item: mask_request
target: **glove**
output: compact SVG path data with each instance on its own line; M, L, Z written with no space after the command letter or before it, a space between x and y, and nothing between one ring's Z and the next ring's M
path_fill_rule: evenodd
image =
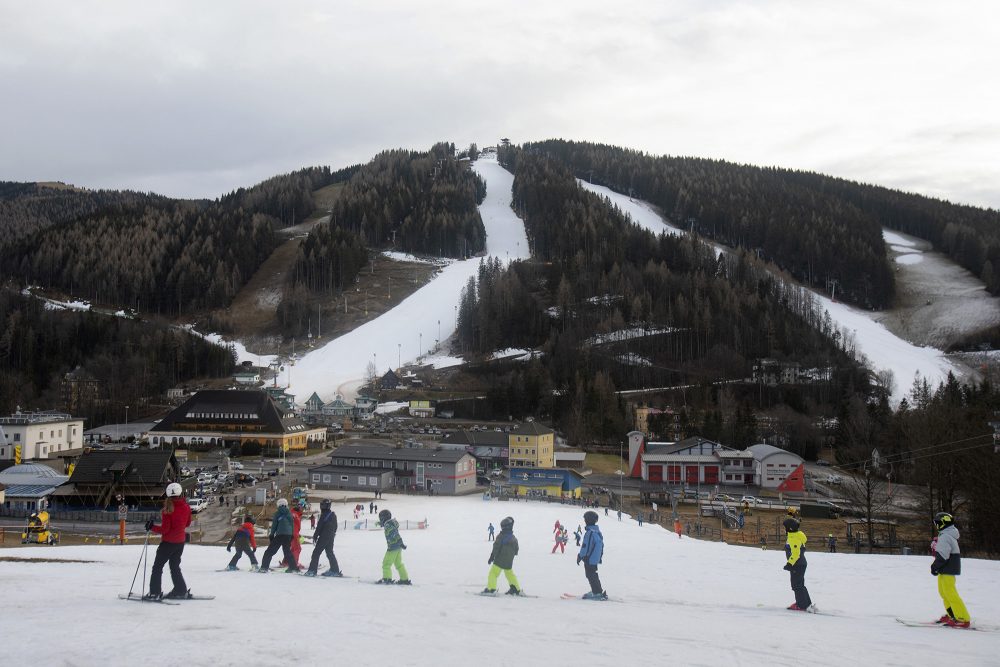
M401 547L403 550L407 549L407 547L404 543Z
M934 577L939 575L939 569L940 568L936 567L936 563L932 563L931 567L930 568L931 573Z
M493 562L493 558L492 556L487 560L488 564L492 564Z
M783 570L787 571L791 571L793 568L793 566L789 563L785 562L787 563L783 566Z
M257 549L255 547L253 550L254 555L255 554L257 553Z
M576 558L576 562L578 566L582 561L583 560L581 556L578 555Z
M153 526L155 525L155 523L153 519L149 519L145 524L145 528L147 532L151 531Z
M231 552L232 549L231 546L227 546L227 552Z

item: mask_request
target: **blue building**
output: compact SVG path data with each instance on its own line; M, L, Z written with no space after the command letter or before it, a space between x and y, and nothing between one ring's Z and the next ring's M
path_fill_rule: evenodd
M563 498L580 498L582 494L582 484L583 476L577 471L565 468L512 467L509 471L509 483L510 491L513 495L534 496L549 496Z

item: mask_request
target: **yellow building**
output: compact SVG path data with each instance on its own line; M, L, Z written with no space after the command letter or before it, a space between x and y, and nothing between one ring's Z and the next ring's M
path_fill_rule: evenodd
M521 423L515 430L508 434L508 463L510 467L545 468L554 468L554 430L533 421Z

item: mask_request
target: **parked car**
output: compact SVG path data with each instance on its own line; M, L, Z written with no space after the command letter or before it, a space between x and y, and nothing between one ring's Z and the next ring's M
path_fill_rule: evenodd
M825 480L826 483L837 485L841 484L843 480L842 476L836 475L828 475Z
M817 460L815 465L827 467L825 466L830 466L829 462L825 460Z
M714 500L724 502L736 502L735 498L727 494L721 493L715 495Z
M752 507L756 507L758 503L763 503L764 501L756 497L748 495L745 495L740 498L740 503L748 503Z
M193 513L198 513L204 509L208 506L208 502L206 499L198 497L199 498L192 498L189 503L190 508Z
M238 461L235 461L231 462L230 467L234 470L244 470L244 464Z

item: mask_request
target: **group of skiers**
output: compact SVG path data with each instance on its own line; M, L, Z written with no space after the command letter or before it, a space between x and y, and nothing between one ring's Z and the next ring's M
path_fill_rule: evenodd
M191 595L179 567L192 514L179 483L167 484L159 525L152 519L146 522L147 540L150 531L163 537L155 555L146 599L185 598ZM934 526L938 534L930 547L934 558L930 573L938 579L938 589L946 611L936 622L952 627L969 628L970 615L957 591L955 577L961 574L959 532L950 513L940 512L934 516ZM289 572L297 572L300 547L298 536L303 507L290 508L287 499L278 499L269 532L270 540L259 567L259 572L268 572L272 558L281 548ZM789 572L795 602L787 608L794 611L816 611L805 583L807 539L796 511L790 510L783 523L786 533L784 569ZM503 573L509 584L507 594L519 595L523 592L513 569L513 560L520 548L513 532L514 519L508 516L500 522L500 533L494 537L494 526L489 524L489 539L494 542L488 562L490 568L483 594L495 594L499 573ZM584 513L585 528L581 540L579 526L575 533L580 549L577 555L577 564L583 564L591 590L581 597L603 601L607 596L598 576L598 568L603 556L603 537L597 525L598 514L590 510ZM387 509L378 513L388 547L382 563L382 578L375 583L408 585L412 584L401 556L406 547L399 533L399 524ZM333 548L338 522L329 499L320 501L321 512L313 536L314 548L306 576L316 576L321 555L326 554L331 568L322 576L342 576ZM227 551L238 548L226 569L235 570L242 554L248 555L253 569L257 567L254 517L248 514L227 545ZM554 529L556 543L551 553L561 547L564 553L568 537L568 530L557 520ZM162 569L169 564L173 588L165 595L161 592ZM399 576L397 581L392 578L393 567Z

